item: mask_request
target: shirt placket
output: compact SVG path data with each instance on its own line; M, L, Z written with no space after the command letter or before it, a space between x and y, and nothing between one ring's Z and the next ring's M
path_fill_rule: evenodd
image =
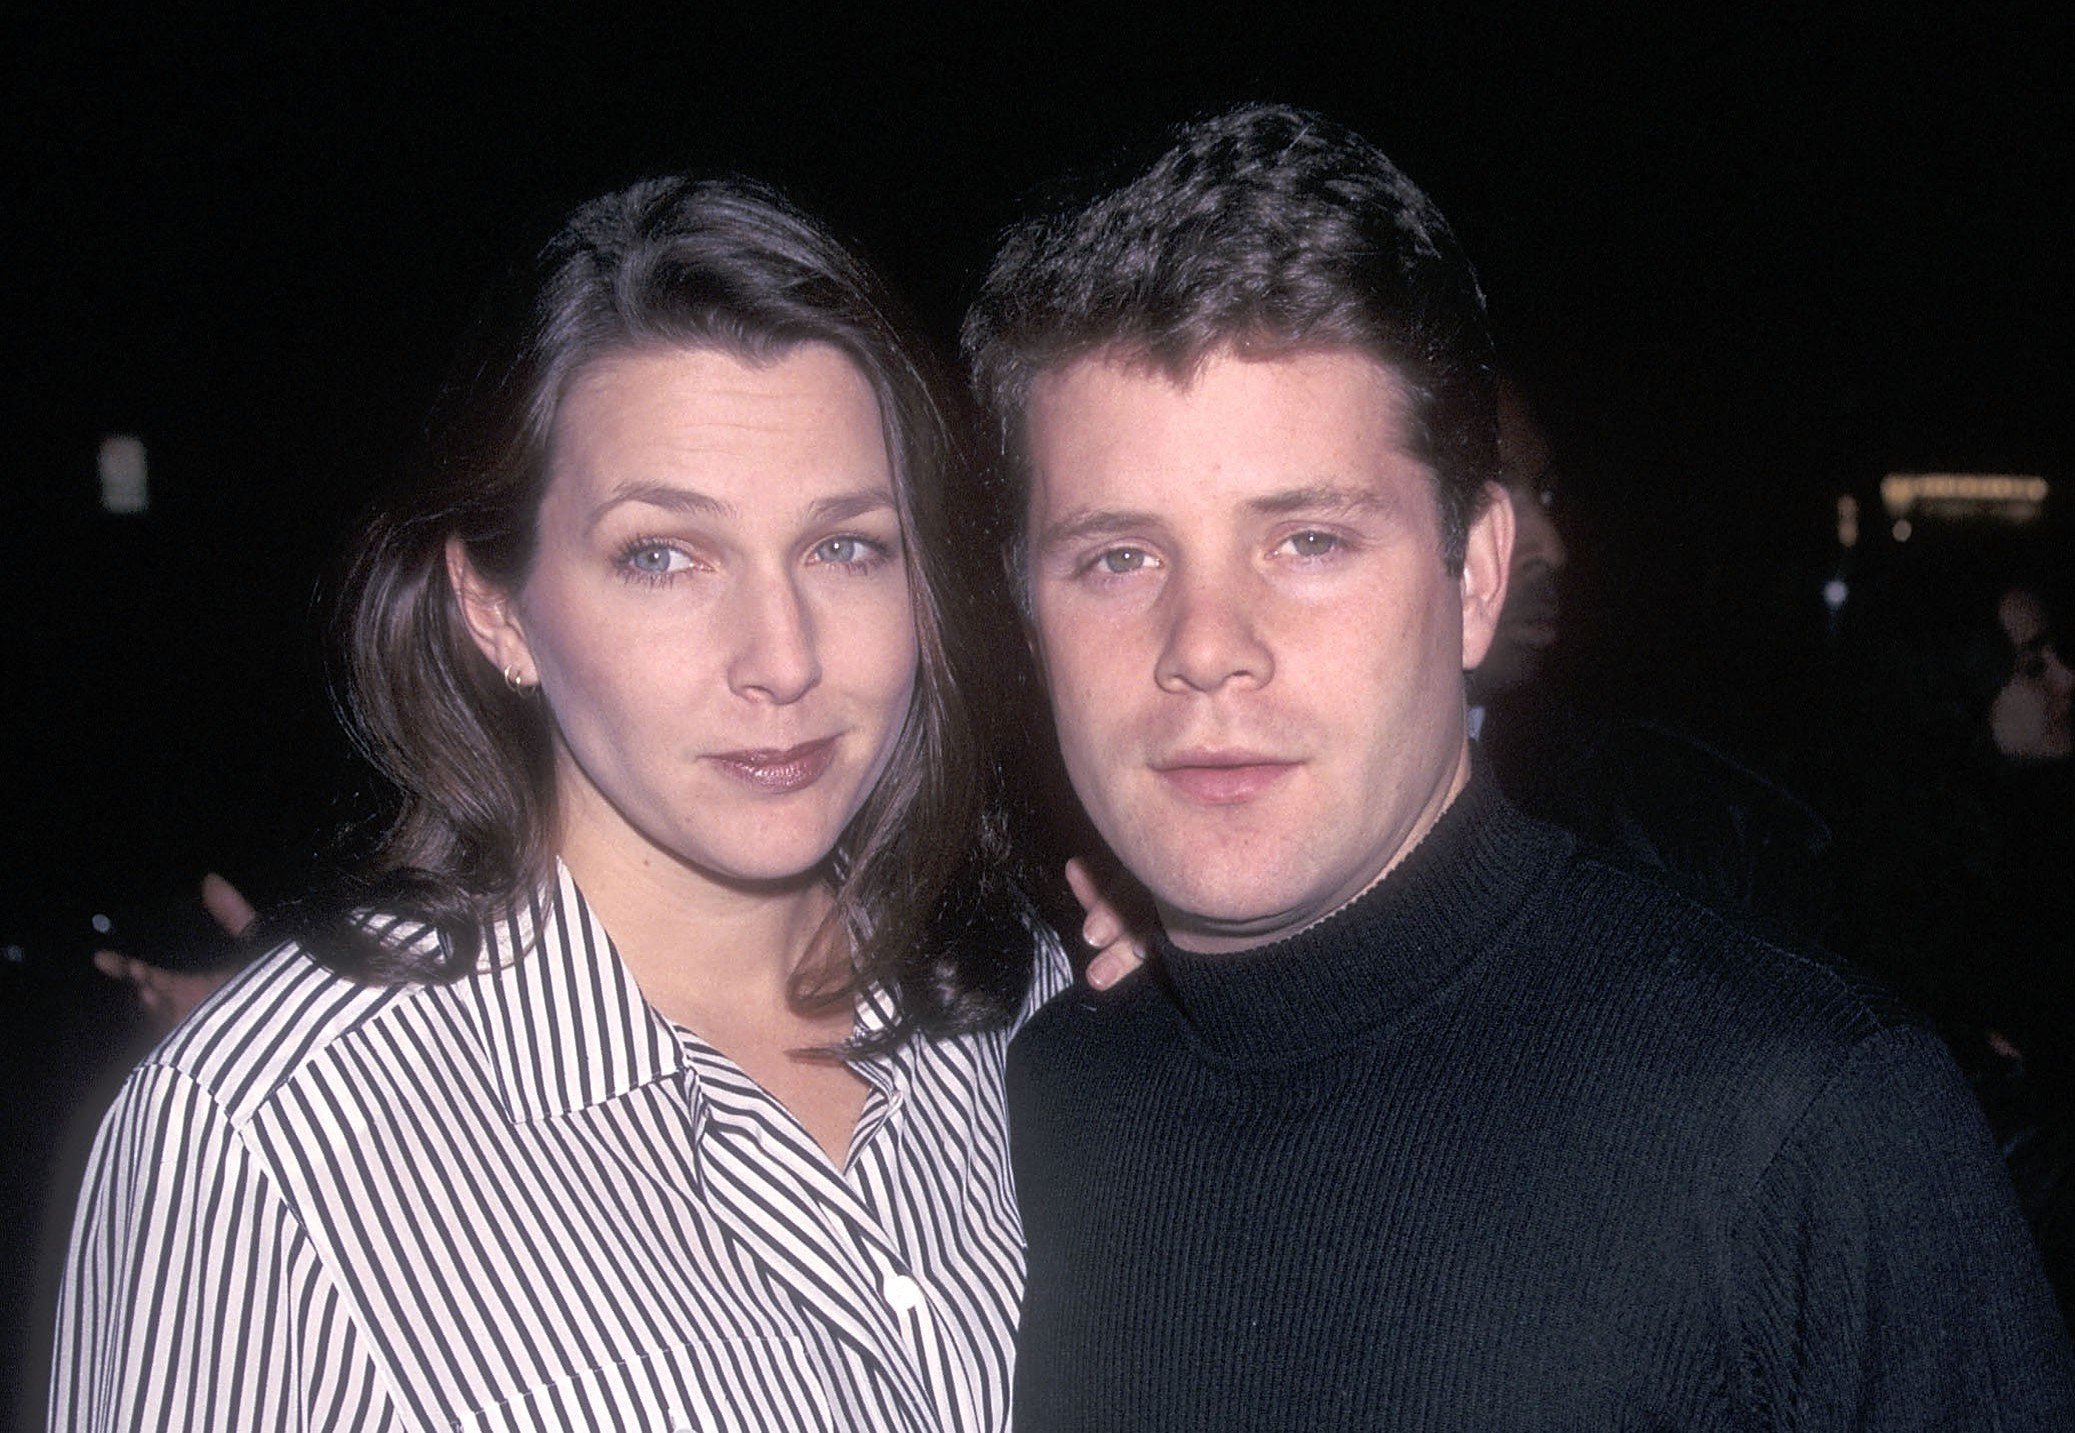
M874 1195L876 1189L892 1189L910 1174L903 1160L911 1094L909 1073L897 1059L853 1061L853 1067L872 1089L841 1178L843 1198L828 1205L832 1215L854 1222L848 1233L870 1260L882 1301L894 1316L898 1333L919 1383L927 1390L942 1428L957 1429L988 1426L977 1370L944 1355L961 1341L941 1337L933 1324L946 1314L942 1295L888 1222Z
M726 1229L755 1256L770 1277L790 1289L816 1322L871 1365L903 1406L911 1428L957 1428L943 1420L928 1368L930 1297L856 1180L833 1169L791 1115L715 1052L696 1052L692 1083L696 1122L702 1119L700 1178L709 1204ZM846 1167L853 1168L867 1146L886 1137L906 1098L904 1091L861 1070L871 1088Z

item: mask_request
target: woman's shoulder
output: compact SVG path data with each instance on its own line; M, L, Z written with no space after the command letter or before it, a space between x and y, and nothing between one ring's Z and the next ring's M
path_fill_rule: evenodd
M422 999L431 988L421 983L378 983L354 978L321 959L300 941L286 940L252 961L179 1025L141 1062L140 1069L173 1073L199 1087L236 1122L242 1122L310 1064L401 1003Z
M1018 1031L1043 1007L1073 984L1074 972L1062 938L1037 912L1034 905L1024 917L1033 949L1031 982L1023 1004L1017 1015L1012 1032Z

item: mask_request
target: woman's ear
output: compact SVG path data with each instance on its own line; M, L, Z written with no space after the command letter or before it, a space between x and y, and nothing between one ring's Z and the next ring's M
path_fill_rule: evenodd
M536 684L539 676L509 593L483 576L474 566L460 537L449 537L445 550L447 576L462 618L479 650L503 675L508 685L518 688Z

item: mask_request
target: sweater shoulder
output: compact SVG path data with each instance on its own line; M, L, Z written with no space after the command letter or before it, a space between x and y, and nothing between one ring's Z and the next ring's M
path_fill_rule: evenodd
M1591 1068L1604 1098L1617 1108L1624 1099L1655 1102L1700 1122L1741 1185L1764 1167L1816 1102L1850 1095L1843 1076L1870 1045L1917 1050L1923 1077L1952 1087L1961 1081L1934 1034L1883 985L1820 949L1762 933L1641 875L1582 856L1555 873L1546 899L1533 902L1516 930L1513 947L1537 966L1507 996L1570 1031L1574 1059Z
M1599 967L1600 997L1612 1005L1685 993L1704 998L1710 1011L1733 1022L1729 1034L1748 1035L1764 1028L1846 1046L1888 1030L1923 1024L1883 983L1830 952L1771 927L1762 928L1701 903L1645 874L1580 853L1557 869L1545 898L1531 904L1524 921L1527 942L1564 941Z

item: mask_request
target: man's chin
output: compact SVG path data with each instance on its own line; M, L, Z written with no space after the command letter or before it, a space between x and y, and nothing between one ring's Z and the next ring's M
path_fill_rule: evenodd
M1165 931L1178 948L1211 954L1233 951L1284 939L1322 915L1315 893L1307 890L1287 890L1259 883L1259 872L1253 872L1254 884L1246 884L1238 877L1221 885L1201 879L1201 873L1185 887L1154 892Z

